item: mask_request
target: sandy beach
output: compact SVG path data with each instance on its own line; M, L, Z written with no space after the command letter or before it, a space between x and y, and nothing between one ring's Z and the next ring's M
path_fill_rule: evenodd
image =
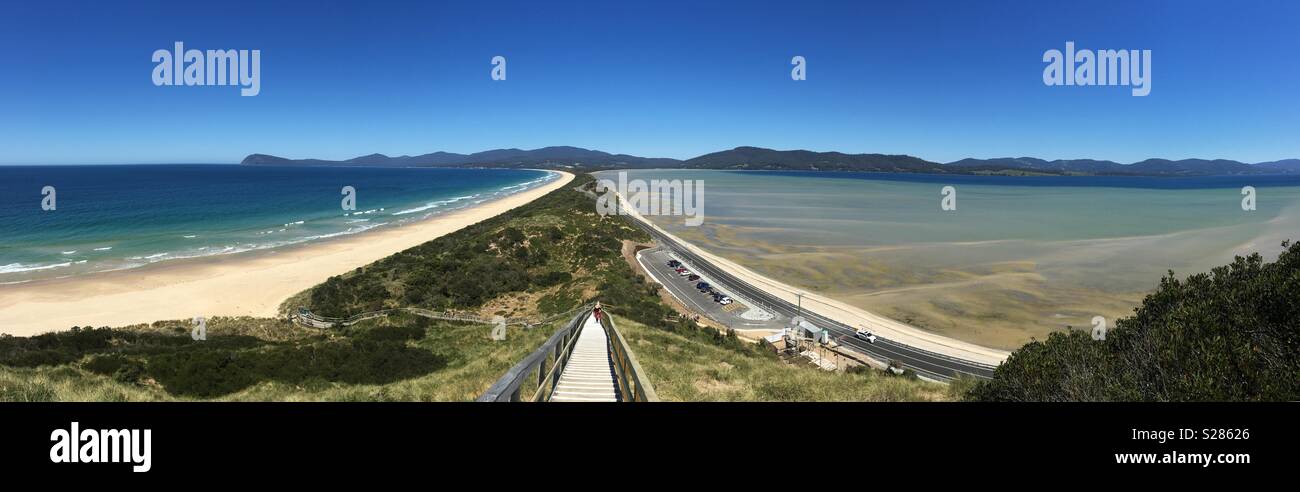
M280 305L288 298L329 278L519 207L568 184L575 176L561 171L561 178L539 187L469 208L390 228L381 228L350 236L277 249L163 262L133 269L0 286L0 333L22 336L69 329L74 326L119 326L165 320L221 316L275 316Z

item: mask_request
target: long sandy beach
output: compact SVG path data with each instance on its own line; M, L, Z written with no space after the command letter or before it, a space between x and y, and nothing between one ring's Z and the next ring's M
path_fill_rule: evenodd
M324 241L261 251L170 261L132 269L0 286L0 333L22 336L69 329L74 326L119 326L165 320L221 316L274 316L284 300L329 278L495 216L532 201L569 183L575 176L560 171L561 177L544 185L466 209L454 211L417 222Z

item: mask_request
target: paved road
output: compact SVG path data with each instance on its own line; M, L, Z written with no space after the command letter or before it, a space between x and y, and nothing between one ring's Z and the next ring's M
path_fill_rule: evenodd
M801 315L809 322L819 327L827 329L838 343L883 361L895 361L927 378L942 381L950 380L963 374L985 379L992 377L992 366L919 349L880 337L873 344L853 337L857 329L825 317L807 309L800 311L795 305L748 284L696 255L673 239L646 225L635 217L629 217L645 230L665 248L671 249L676 255L688 263L688 268L703 274L724 291L735 293L764 305L786 319Z

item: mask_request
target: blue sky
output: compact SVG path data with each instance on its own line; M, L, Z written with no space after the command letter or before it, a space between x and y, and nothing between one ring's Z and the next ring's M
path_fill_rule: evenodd
M378 151L389 155L568 145L639 155L684 158L741 145L853 152L903 153L944 162L966 157L1098 158L1129 162L1147 158L1229 158L1252 162L1300 156L1300 2L1044 2L1040 1L736 2L490 2L439 3L222 1L200 6L191 3L23 2L8 4L0 21L0 164L83 163L236 162L249 153L340 159ZM1152 94L1134 98L1125 87L1049 87L1042 84L1043 51L1063 48L1067 40L1089 49L1152 49ZM261 95L241 98L234 87L154 87L152 51L170 48L175 40L197 49L261 49ZM790 80L790 59L797 54L808 59L808 80ZM507 81L489 80L493 55L507 57Z

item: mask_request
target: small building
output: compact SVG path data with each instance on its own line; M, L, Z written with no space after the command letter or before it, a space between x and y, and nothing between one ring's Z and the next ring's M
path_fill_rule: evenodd
M825 329L816 326L808 322L800 317L796 317L793 324L796 329L796 335L802 339L810 339L814 342L824 344L830 342L830 333Z

